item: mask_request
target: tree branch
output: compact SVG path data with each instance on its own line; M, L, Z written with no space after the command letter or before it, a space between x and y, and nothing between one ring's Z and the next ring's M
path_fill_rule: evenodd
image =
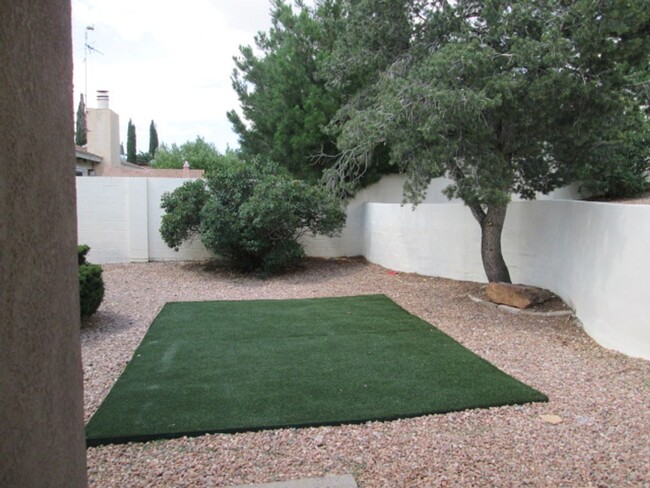
M371 151L358 146L355 148L343 151L335 155L330 155L325 153L321 150L320 154L315 155L315 159L320 163L333 160L335 161L332 167L325 171L323 175L323 179L326 188L339 198L345 198L350 196L360 185L361 181L367 170L371 162Z
M478 201L465 201L465 204L469 207L472 214L479 224L482 225L485 220L487 215ZM465 175L460 167L456 161L451 161L449 164L450 169L449 172L452 179L458 184L462 183L466 179Z

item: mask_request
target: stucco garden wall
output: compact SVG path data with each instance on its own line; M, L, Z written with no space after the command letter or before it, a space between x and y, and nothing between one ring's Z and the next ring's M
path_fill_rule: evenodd
M114 177L76 177L77 192L78 242L92 247L87 258L94 263L141 262L171 260L198 260L207 259L212 256L197 238L194 242L184 244L178 252L169 249L163 242L159 232L161 216L163 212L160 206L162 194L167 191L172 191L188 180L180 178L136 178Z
M634 356L650 358L650 205L633 205L571 201L543 201L511 204L505 230L505 255L510 264L513 280L547 288L558 294L575 310L587 333L604 346Z
M576 197L576 188L569 188L538 201L514 201L509 205L502 242L504 253L513 281L547 288L556 293L575 309L587 332L602 345L632 355L650 359L650 284L650 205L629 205L552 199L559 197ZM486 282L480 255L480 229L467 207L458 202L449 202L441 191L447 184L443 179L432 182L425 202L417 207L402 204L402 180L397 176L391 176L361 192L347 205L348 221L340 237L306 236L302 241L308 255L321 257L364 256L370 261L398 271L481 282ZM184 247L177 253L165 247L158 232L161 217L160 198L164 191L169 191L182 184L183 179L125 178L77 178L79 225L79 242L91 245L90 260L97 263L157 260L192 260L209 258L210 254L198 240Z
M513 202L509 205L502 241L504 256L509 266L513 281L547 288L559 295L575 310L587 333L603 346L650 360L650 210L650 205L631 205L559 200L555 201ZM361 253L370 261L394 270L455 279L482 282L486 281L480 256L480 229L469 210L461 204L422 204L414 210L409 206L366 202L364 209ZM307 249L314 255L316 250L307 242Z

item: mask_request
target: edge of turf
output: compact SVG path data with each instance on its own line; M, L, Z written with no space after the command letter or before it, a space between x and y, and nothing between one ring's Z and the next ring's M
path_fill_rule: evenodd
M86 439L86 447L97 447L105 445L122 444L133 442L147 442L159 440L167 440L185 437L199 437L204 435L225 434L232 434L248 432L257 432L269 430L284 429L317 427L365 424L371 422L386 422L404 419L409 419L432 415L438 415L476 409L486 409L507 406L523 405L549 401L548 397L540 392L541 399L522 402L509 402L501 404L482 405L470 406L458 409L433 410L407 414L386 416L362 419L327 421L309 422L271 425L273 424L251 427L218 429L210 430L169 432L160 434L152 434L112 437Z
M539 398L523 401L510 401L501 403L477 404L454 409L433 409L397 415L376 416L367 418L343 419L328 421L322 421L257 425L257 426L170 432L122 436L98 437L86 437L86 447L97 447L105 445L175 439L185 437L199 437L204 435L225 434L233 434L247 432L258 432L267 430L347 425L357 425L372 422L384 422L457 412L475 409L484 409L549 402L548 396L504 371L462 344L444 331L427 321L410 312L385 294L364 294L339 297L311 297L306 300L362 297L385 297L406 314L419 320L434 328L439 332L468 351L479 360L496 369L504 375L529 388ZM285 299L224 300L184 301L174 301L166 302L148 327L140 343L134 351L132 358L136 355L150 328L168 304L180 304L214 302L235 303L239 302L294 301L305 300L300 298Z

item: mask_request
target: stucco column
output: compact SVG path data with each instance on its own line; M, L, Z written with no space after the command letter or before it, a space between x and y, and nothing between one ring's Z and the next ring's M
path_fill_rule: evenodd
M83 430L83 404L79 322L74 170L71 21L70 0L34 0L29 2L0 0L0 197L0 487L86 487L85 448Z

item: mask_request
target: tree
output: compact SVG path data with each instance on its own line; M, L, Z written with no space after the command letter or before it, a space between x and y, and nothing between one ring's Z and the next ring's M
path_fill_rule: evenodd
M83 93L82 95L81 93L76 116L75 144L78 146L85 146L87 143L87 131L86 110Z
M182 243L200 234L203 244L217 255L227 259L240 271L259 271L264 274L280 272L297 264L304 256L304 250L298 242L299 237L307 233L333 235L341 229L345 221L345 215L339 202L320 186L311 186L302 181L293 180L285 169L275 164L258 159L250 161L221 161L204 180L190 181L170 193L165 193L162 198L162 207L166 213L163 217L160 231L163 239L169 247L177 250Z
M650 19L644 1L606 2L550 0L488 1L359 0L346 2L347 26L336 48L328 78L334 86L345 86L365 73L367 80L330 122L330 130L338 135L337 144L342 151L335 168L326 175L330 186L339 188L357 180L368 164L368 155L382 147L389 152L391 162L406 176L405 199L418 204L432 178L447 174L454 182L446 190L448 197L461 197L482 229L481 252L488 281L510 282L510 275L501 251L501 235L511 194L530 199L573 181L605 174L612 158L628 155L645 172L648 168L648 121L641 109L648 101L642 90L649 83ZM635 125L638 134L631 138L626 129Z
M233 109L227 115L239 137L240 148L246 156L260 155L278 162L289 169L295 177L317 180L326 165L331 164L331 159L317 155L331 155L337 153L333 137L322 131L341 104L341 93L337 90L331 90L319 73L333 47L340 24L341 0L320 0L314 9L307 8L301 0L296 2L297 12L284 0L272 0L272 26L268 33L260 33L255 37L256 51L250 46L240 46L240 56L235 58L236 67L233 72L232 83L240 101L243 118Z
M164 168L179 169L183 168L184 162L187 161L192 169L200 169L207 170L218 165L222 159L237 160L238 158L237 154L232 151L228 150L222 155L214 145L205 141L202 137L198 136L195 141L189 141L179 146L173 143L170 148L164 144L157 151L156 156L152 164L154 168Z
M134 125L129 118L127 129L127 161L133 163L137 163L136 144L136 130Z
M622 121L621 126L611 128L617 132L610 136L608 140L618 140L619 144L600 144L591 148L593 153L590 159L591 163L583 168L581 174L578 179L587 193L612 199L635 196L649 189L650 182L647 178L650 167L649 161L650 135L647 116L639 111L633 111Z
M152 160L150 153L141 151L137 153L136 158L136 163L140 165L149 165L149 164Z
M159 146L159 142L157 130L156 125L152 119L149 130L149 150L148 155L149 153L150 159L155 158L155 154Z

